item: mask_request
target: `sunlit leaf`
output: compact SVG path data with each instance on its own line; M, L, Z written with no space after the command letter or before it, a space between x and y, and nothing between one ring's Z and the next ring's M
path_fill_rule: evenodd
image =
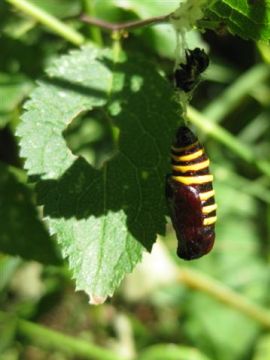
M68 257L76 282L77 289L85 290L92 299L111 295L125 274L131 271L140 258L143 247L150 249L158 233L164 233L166 208L164 196L164 178L169 166L168 156L171 139L177 120L177 107L172 98L172 90L148 62L142 61L135 55L127 59L121 55L116 59L89 46L61 58L48 71L49 77L39 84L26 106L23 122L18 131L21 138L21 155L27 159L25 165L30 175L39 176L38 194L52 233L56 233L64 256ZM101 169L94 168L84 158L75 156L68 147L63 136L63 132L71 121L79 115L103 106L108 123L118 129L119 135L115 138L117 150Z
M226 24L231 32L245 39L260 40L269 40L270 36L270 12L269 1L255 1L241 0L237 1L233 0L224 0L220 1L216 1L210 9L210 13L214 19L219 19Z

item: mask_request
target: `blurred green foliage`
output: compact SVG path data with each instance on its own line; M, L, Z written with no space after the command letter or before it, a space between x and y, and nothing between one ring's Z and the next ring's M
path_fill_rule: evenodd
M194 32L186 37L189 48L203 47L209 50L211 64L204 76L204 80L195 91L191 104L203 116L225 129L252 154L252 161L247 162L224 143L222 138L207 134L203 123L196 126L196 130L207 149L214 174L219 216L215 248L208 256L186 265L175 256L176 238L170 226L163 241L169 253L168 259L152 256L161 273L155 271L154 266L139 268L127 278L113 299L98 307L90 307L85 295L75 292L67 267L58 261L57 241L51 238L40 218L41 209L37 206L31 178L27 182L15 135L24 101L31 91L36 80L44 77L44 70L54 59L67 52L73 46L30 16L25 16L6 2L0 2L0 9L0 171L0 247L2 254L0 258L0 310L0 335L0 358L4 360L27 359L75 359L76 349L84 347L76 344L78 338L86 344L94 344L103 349L109 348L113 359L138 359L231 360L270 360L269 327L236 309L220 303L216 297L204 291L194 291L188 282L159 283L162 274L171 274L166 261L176 265L180 272L183 265L199 272L240 293L251 302L262 305L267 319L269 306L270 202L269 177L261 172L257 165L260 160L270 162L269 121L270 92L269 45L242 40L223 29L217 34L212 31ZM77 21L81 11L108 21L119 22L167 14L178 6L178 1L104 0L100 1L82 0L39 0L32 3L50 13L100 46L112 46L111 34ZM102 112L95 110L75 119L63 133L67 143L73 153L82 155L91 163L98 167L114 153L117 130L107 125ZM135 30L121 44L127 54L135 51L153 63L153 68L169 79L172 73L175 44L174 33L167 23ZM221 15L221 8L234 8L232 18L223 13L222 17L231 31L241 34L243 27L256 24L256 32L242 34L255 39L269 38L267 1L259 2L264 10L247 19L247 1L220 1L212 10L218 20ZM31 324L45 326L71 336L59 341L70 346L67 354L64 347L56 344L50 347L31 332ZM47 264L42 266L26 260L35 260ZM91 358L86 349L83 358ZM21 258L13 257L17 253Z

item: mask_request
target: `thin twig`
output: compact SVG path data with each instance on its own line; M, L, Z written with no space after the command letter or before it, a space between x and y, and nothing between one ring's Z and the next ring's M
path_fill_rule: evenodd
M264 82L270 77L270 73L269 64L259 63L246 72L235 81L228 87L207 106L203 111L203 115L208 118L217 123L220 122L231 112L246 98L248 94L259 86L259 84Z
M85 14L80 14L82 15L78 18L84 22L101 28L109 31L113 31L129 30L139 28L148 25L153 25L161 23L166 22L168 21L171 14L153 17L143 20L139 20L131 21L123 23L111 23L104 20L93 17L91 17Z
M16 333L18 337L28 343L33 344L49 351L54 351L52 350L60 351L74 358L79 358L93 360L123 360L123 356L121 356L109 349L94 344L88 341L67 335L35 323L17 317L13 314L11 314L0 311L0 320L4 323L12 323L12 320L16 325Z
M225 304L230 306L235 309L251 318L267 328L270 328L270 314L269 310L261 306L254 303L241 294L238 293L219 281L197 271L187 268L180 268L178 276L178 281L184 284L189 287L199 291L207 294Z

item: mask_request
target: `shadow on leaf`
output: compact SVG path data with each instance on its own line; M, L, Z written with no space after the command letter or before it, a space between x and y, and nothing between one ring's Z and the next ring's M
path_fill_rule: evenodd
M76 219L80 220L103 216L110 212L124 211L126 215L126 225L130 234L146 248L150 250L158 234L165 234L165 216L167 212L164 196L164 179L169 167L169 150L172 137L178 122L178 106L173 100L173 92L171 87L156 71L151 64L144 61L137 57L133 57L122 63L114 64L107 58L102 62L114 75L113 87L107 94L89 87L57 78L47 80L52 84L75 91L84 95L97 96L108 99L107 107L103 109L111 126L116 126L119 130L117 149L113 158L105 162L100 169L96 169L81 157L77 157L73 163L58 180L40 180L37 187L39 203L44 205L44 214L52 219Z

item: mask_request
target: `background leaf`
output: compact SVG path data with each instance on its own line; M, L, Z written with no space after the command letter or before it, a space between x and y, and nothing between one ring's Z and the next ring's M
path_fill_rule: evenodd
M38 261L46 263L59 263L59 259L56 252L53 242L44 226L40 220L32 198L34 196L29 189L15 177L13 173L9 171L9 167L1 163L0 164L0 216L1 220L0 231L0 251L13 255L18 255L24 258Z
M256 213L256 204L252 197L246 194L244 190L233 190L227 183L220 183L217 178L215 185L217 197L217 204L222 203L222 207L219 210L219 219L221 219L217 224L216 235L218 240L215 245L215 251L192 266L207 273L240 292L253 301L257 303L263 302L268 293L268 265L258 257L259 245L257 241L257 230L251 221ZM201 293L194 292L189 295L185 305L188 315L188 319L185 323L185 329L194 343L199 344L200 348L215 359L217 353L220 360L227 360L242 359L248 356L252 342L259 333L260 329L259 325L254 321ZM231 340L237 338L236 342ZM236 197L238 201L234 202ZM219 327L217 332L217 323Z
M149 348L139 356L139 360L164 360L162 359L171 360L209 360L209 358L205 356L196 350L188 347L182 346L178 346L171 344L158 344L160 345L155 345Z
M81 10L81 6L80 1L76 0L63 0L59 1L49 0L34 0L30 1L35 4L37 6L47 11L57 17L63 18L66 17L70 17L75 16L79 14Z
M150 249L158 233L164 233L166 206L164 196L164 178L168 169L169 162L167 157L172 135L177 123L177 106L172 100L172 91L168 85L148 63L140 63L140 59L135 56L114 63L110 57L103 54L89 46L61 58L48 71L50 77L41 83L25 106L27 110L23 117L23 122L18 131L21 138L21 155L27 159L25 165L31 175L39 176L40 180L38 188L40 202L45 205L44 211L50 225L51 232L57 234L64 256L68 256L75 279L77 288L86 291L92 298L110 296L125 274L130 271L140 259L143 247ZM110 125L111 131L117 127L114 138L116 146L112 159L106 162L101 169L96 169L81 157L74 156L66 145L62 132L75 117L92 109L104 105L108 101L108 107L104 114Z
M9 283L16 270L22 261L17 257L5 256L1 256L0 259L0 275L1 273L0 282L0 291L3 292L3 291Z
M32 87L30 81L26 77L22 76L4 73L0 73L0 127L4 127L12 116L12 111L14 111L20 103L29 92Z
M154 2L150 1L130 0L107 0L105 4L102 2L97 2L95 8L96 16L114 22L120 21L121 17L121 10L126 15L128 14L135 18L144 19L156 16L161 16L173 12L179 5L179 0L163 1L159 0ZM153 25L152 26L139 29L129 35L134 36L138 43L138 47L145 46L143 47L150 48L155 53L165 58L174 59L175 55L176 41L175 31L171 25L167 23ZM201 47L207 47L199 32L194 30L187 33L186 35L190 48Z
M256 350L254 355L253 360L266 360L270 359L270 338L269 333L266 333L266 334L260 337L257 343Z
M11 345L14 340L16 332L16 318L9 315L1 312L0 315L0 330L1 334L0 343L0 355Z

